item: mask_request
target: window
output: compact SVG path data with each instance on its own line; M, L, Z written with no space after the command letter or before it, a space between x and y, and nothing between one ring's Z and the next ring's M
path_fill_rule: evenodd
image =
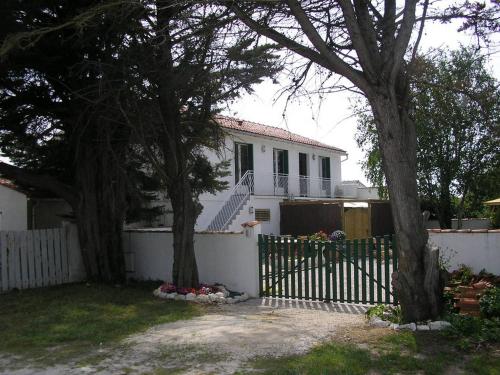
M274 149L273 152L273 170L274 174L288 174L288 150Z
M320 177L325 179L329 179L331 177L330 170L330 158L328 157L321 157L320 155L319 159L320 163Z
M249 170L253 170L253 144L235 143L234 151L235 167L235 183L238 183L245 173Z
M255 220L265 222L269 222L270 220L270 209L255 209Z
M299 153L299 175L302 176L308 176L307 159L307 154L303 153Z

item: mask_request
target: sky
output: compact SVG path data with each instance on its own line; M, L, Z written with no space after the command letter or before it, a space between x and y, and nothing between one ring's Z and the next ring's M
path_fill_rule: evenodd
M281 88L280 84L273 84L269 79L254 87L254 93L243 96L229 107L224 113L238 118L283 128L296 133L348 151L348 159L342 163L342 180L359 180L368 185L369 184L359 163L363 160L363 153L355 141L356 119L351 116L350 103L355 94L343 92L329 94L320 102L317 98L313 98L311 102L305 100L290 102L284 112L286 95L277 101L277 93ZM457 48L460 44L469 45L472 40L470 36L457 32L457 24L437 25L429 24L425 28L419 51L424 52L431 48ZM490 57L489 66L495 78L500 81L500 52Z

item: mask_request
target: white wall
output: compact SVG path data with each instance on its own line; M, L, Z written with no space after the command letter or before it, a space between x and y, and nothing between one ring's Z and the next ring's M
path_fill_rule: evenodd
M228 230L231 231L238 231L242 230L241 224L255 220L255 209L270 209L270 216L271 220L266 222L261 222L261 233L279 235L280 233L280 203L284 200L282 197L274 196L251 196L249 201L245 205L233 221Z
M200 282L211 284L219 282L227 286L230 290L247 292L252 296L258 296L258 256L257 235L261 232L258 225L252 228L247 228L241 233L195 233L195 250L199 274ZM157 280L172 281L173 247L173 236L171 232L156 230L129 230L124 233L123 240L129 270L133 268L133 272L129 272L129 277L144 280Z
M0 185L0 230L9 231L17 230L18 231L27 230L28 219L27 210L27 199L26 195L10 188Z
M438 233L434 232L429 232L429 243L439 247L443 258L450 265L449 270L456 270L460 264L464 264L473 268L474 272L477 273L484 269L489 272L500 275L500 231L488 231L483 233L476 233L472 232L468 233L453 232L449 233L443 232Z
M491 226L491 220L487 218L466 218L462 220L462 229L489 229ZM440 229L439 220L431 220L426 223L426 229ZM458 229L458 219L452 219L452 229Z

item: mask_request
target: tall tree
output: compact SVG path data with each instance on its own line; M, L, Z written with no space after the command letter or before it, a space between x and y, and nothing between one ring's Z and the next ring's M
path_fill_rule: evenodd
M458 213L460 217L467 199L479 194L498 163L497 156L500 152L500 143L498 135L498 124L500 120L500 92L497 81L488 73L484 56L470 48L463 48L459 50L448 52L441 50L435 51L434 57L418 58L411 84L413 110L417 132L417 172L419 191L423 200L434 205L442 228L451 228L451 220L454 212ZM377 138L372 116L363 113L359 118L357 140L367 153L364 167L369 178L380 186L384 184L382 165L378 151ZM459 202L455 206L455 197L459 197Z
M224 141L224 133L213 118L222 105L238 96L242 90L250 91L253 84L260 82L263 77L272 76L277 72L271 45L257 45L254 38L237 36L234 23L224 9L202 4L194 4L187 2L174 3L162 0L157 0L145 7L144 19L148 20L146 32L138 43L138 47L130 58L141 72L138 76L147 81L147 86L141 81L137 82L138 90L143 92L145 100L141 103L136 102L136 110L132 115L130 123L148 156L152 168L158 173L172 203L174 246L173 282L178 286L197 287L199 282L194 247L194 231L196 220L202 209L197 197L203 192L214 192L226 187L217 179L225 173L226 163L211 163L207 157L207 152L219 152ZM134 103L129 103L127 108L134 108ZM149 110L143 111L145 105Z
M395 0L378 1L360 0L299 1L295 0L271 1L224 2L250 29L278 43L306 61L294 83L302 84L309 73L323 72L326 80L333 75L344 77L349 88L363 94L368 100L375 120L383 166L387 181L398 244L401 256L399 271L393 275L393 283L400 300L404 319L408 321L418 321L436 317L440 313L442 289L438 268L438 253L427 248L427 234L423 227L416 181L416 129L409 112L409 75L429 9L429 1L409 0L400 3ZM467 27L481 26L482 12L492 12L486 7L473 7L474 17L469 17ZM452 8L447 15L448 19L468 10L470 3L464 8ZM420 28L410 49L414 29L420 21Z
M137 168L129 142L133 132L123 124L123 117L115 103L126 88L126 79L121 61L121 55L126 47L127 34L123 30L129 29L138 19L114 18L118 11L131 15L129 6L114 8L112 13L101 6L100 19L81 16L96 5L95 1L81 0L70 3L58 0L2 2L3 20L0 31L2 43L2 63L0 73L0 147L4 156L8 156L16 166L0 163L0 173L22 184L29 184L52 192L70 203L76 218L81 248L88 278L105 281L123 281L125 274L121 240L123 223L130 203L131 192L139 182L130 180L129 168ZM60 26L76 19L83 25L79 33L73 28Z

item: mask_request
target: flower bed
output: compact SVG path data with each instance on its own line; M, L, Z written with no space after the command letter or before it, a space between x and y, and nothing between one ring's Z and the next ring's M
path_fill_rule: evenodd
M234 304L234 303L246 301L249 297L247 293L234 292L227 289L224 285L220 284L211 285L201 284L198 289L192 288L185 288L177 287L173 284L169 283L165 283L153 291L153 294L158 297L163 299L182 300L191 301L199 303L221 303Z

